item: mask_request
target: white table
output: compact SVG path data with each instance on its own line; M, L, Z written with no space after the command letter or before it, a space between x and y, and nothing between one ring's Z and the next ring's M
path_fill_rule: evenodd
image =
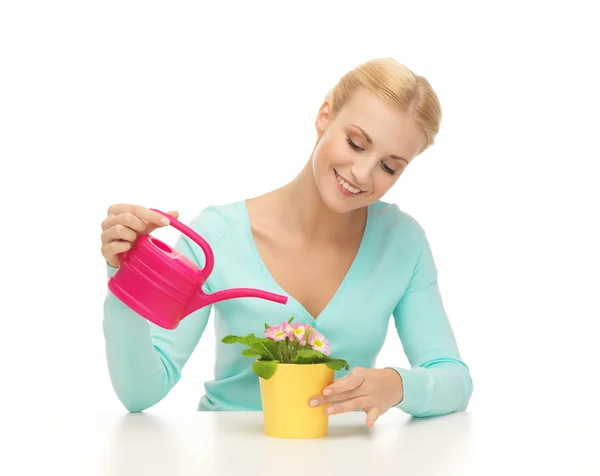
M357 475L461 475L503 476L522 475L600 475L600 418L573 415L488 415L477 413L459 413L431 419L414 419L399 411L389 410L371 430L364 425L364 414L360 412L330 417L330 437L311 440L289 440L270 438L262 434L262 413L209 413L192 411L179 414L144 413L140 414L116 413L53 414L41 413L7 435L0 449L0 474L5 476L53 474L86 476L101 475L121 476L238 475L285 476L327 474L336 476Z

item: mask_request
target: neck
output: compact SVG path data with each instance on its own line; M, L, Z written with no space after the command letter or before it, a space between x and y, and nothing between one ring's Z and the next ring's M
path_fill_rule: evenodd
M302 239L316 243L344 242L353 238L358 234L362 235L364 229L367 209L363 208L344 213L337 213L330 210L320 197L314 178L311 158L297 176L288 184L274 191L273 202L279 221L287 231Z

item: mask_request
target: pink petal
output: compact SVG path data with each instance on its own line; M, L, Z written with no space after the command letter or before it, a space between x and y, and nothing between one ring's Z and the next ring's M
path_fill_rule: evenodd
M282 328L286 335L286 337L293 341L294 339L294 330L292 326L287 322L284 322L282 326Z
M267 338L269 338L277 340L276 338L276 334L283 330L281 325L274 325L276 326L271 326L270 328L265 330L264 335Z
M311 333L309 337L309 342L311 345L314 344L315 340L317 340L324 341L324 337L323 334L322 334L317 331L315 331Z

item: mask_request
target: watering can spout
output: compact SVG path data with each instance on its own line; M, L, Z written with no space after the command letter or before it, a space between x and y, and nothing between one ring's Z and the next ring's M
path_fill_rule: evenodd
M208 305L227 300L239 298L257 298L266 300L285 305L288 300L287 296L251 288L236 288L218 291L208 294L200 289L190 301L184 310L182 318Z
M235 289L231 289L218 291L207 295L210 304L226 300L238 298L256 298L263 299L282 304L286 304L288 299L286 296L281 295L261 290L249 288L239 288Z

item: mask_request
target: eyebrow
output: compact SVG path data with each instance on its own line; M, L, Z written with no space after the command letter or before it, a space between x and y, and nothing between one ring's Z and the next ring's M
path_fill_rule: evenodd
M350 124L351 126L356 128L359 129L366 139L372 146L373 142L373 141L371 137L360 127L354 124ZM405 158L394 155L390 155L391 159L401 160L407 163L408 164L409 162Z

